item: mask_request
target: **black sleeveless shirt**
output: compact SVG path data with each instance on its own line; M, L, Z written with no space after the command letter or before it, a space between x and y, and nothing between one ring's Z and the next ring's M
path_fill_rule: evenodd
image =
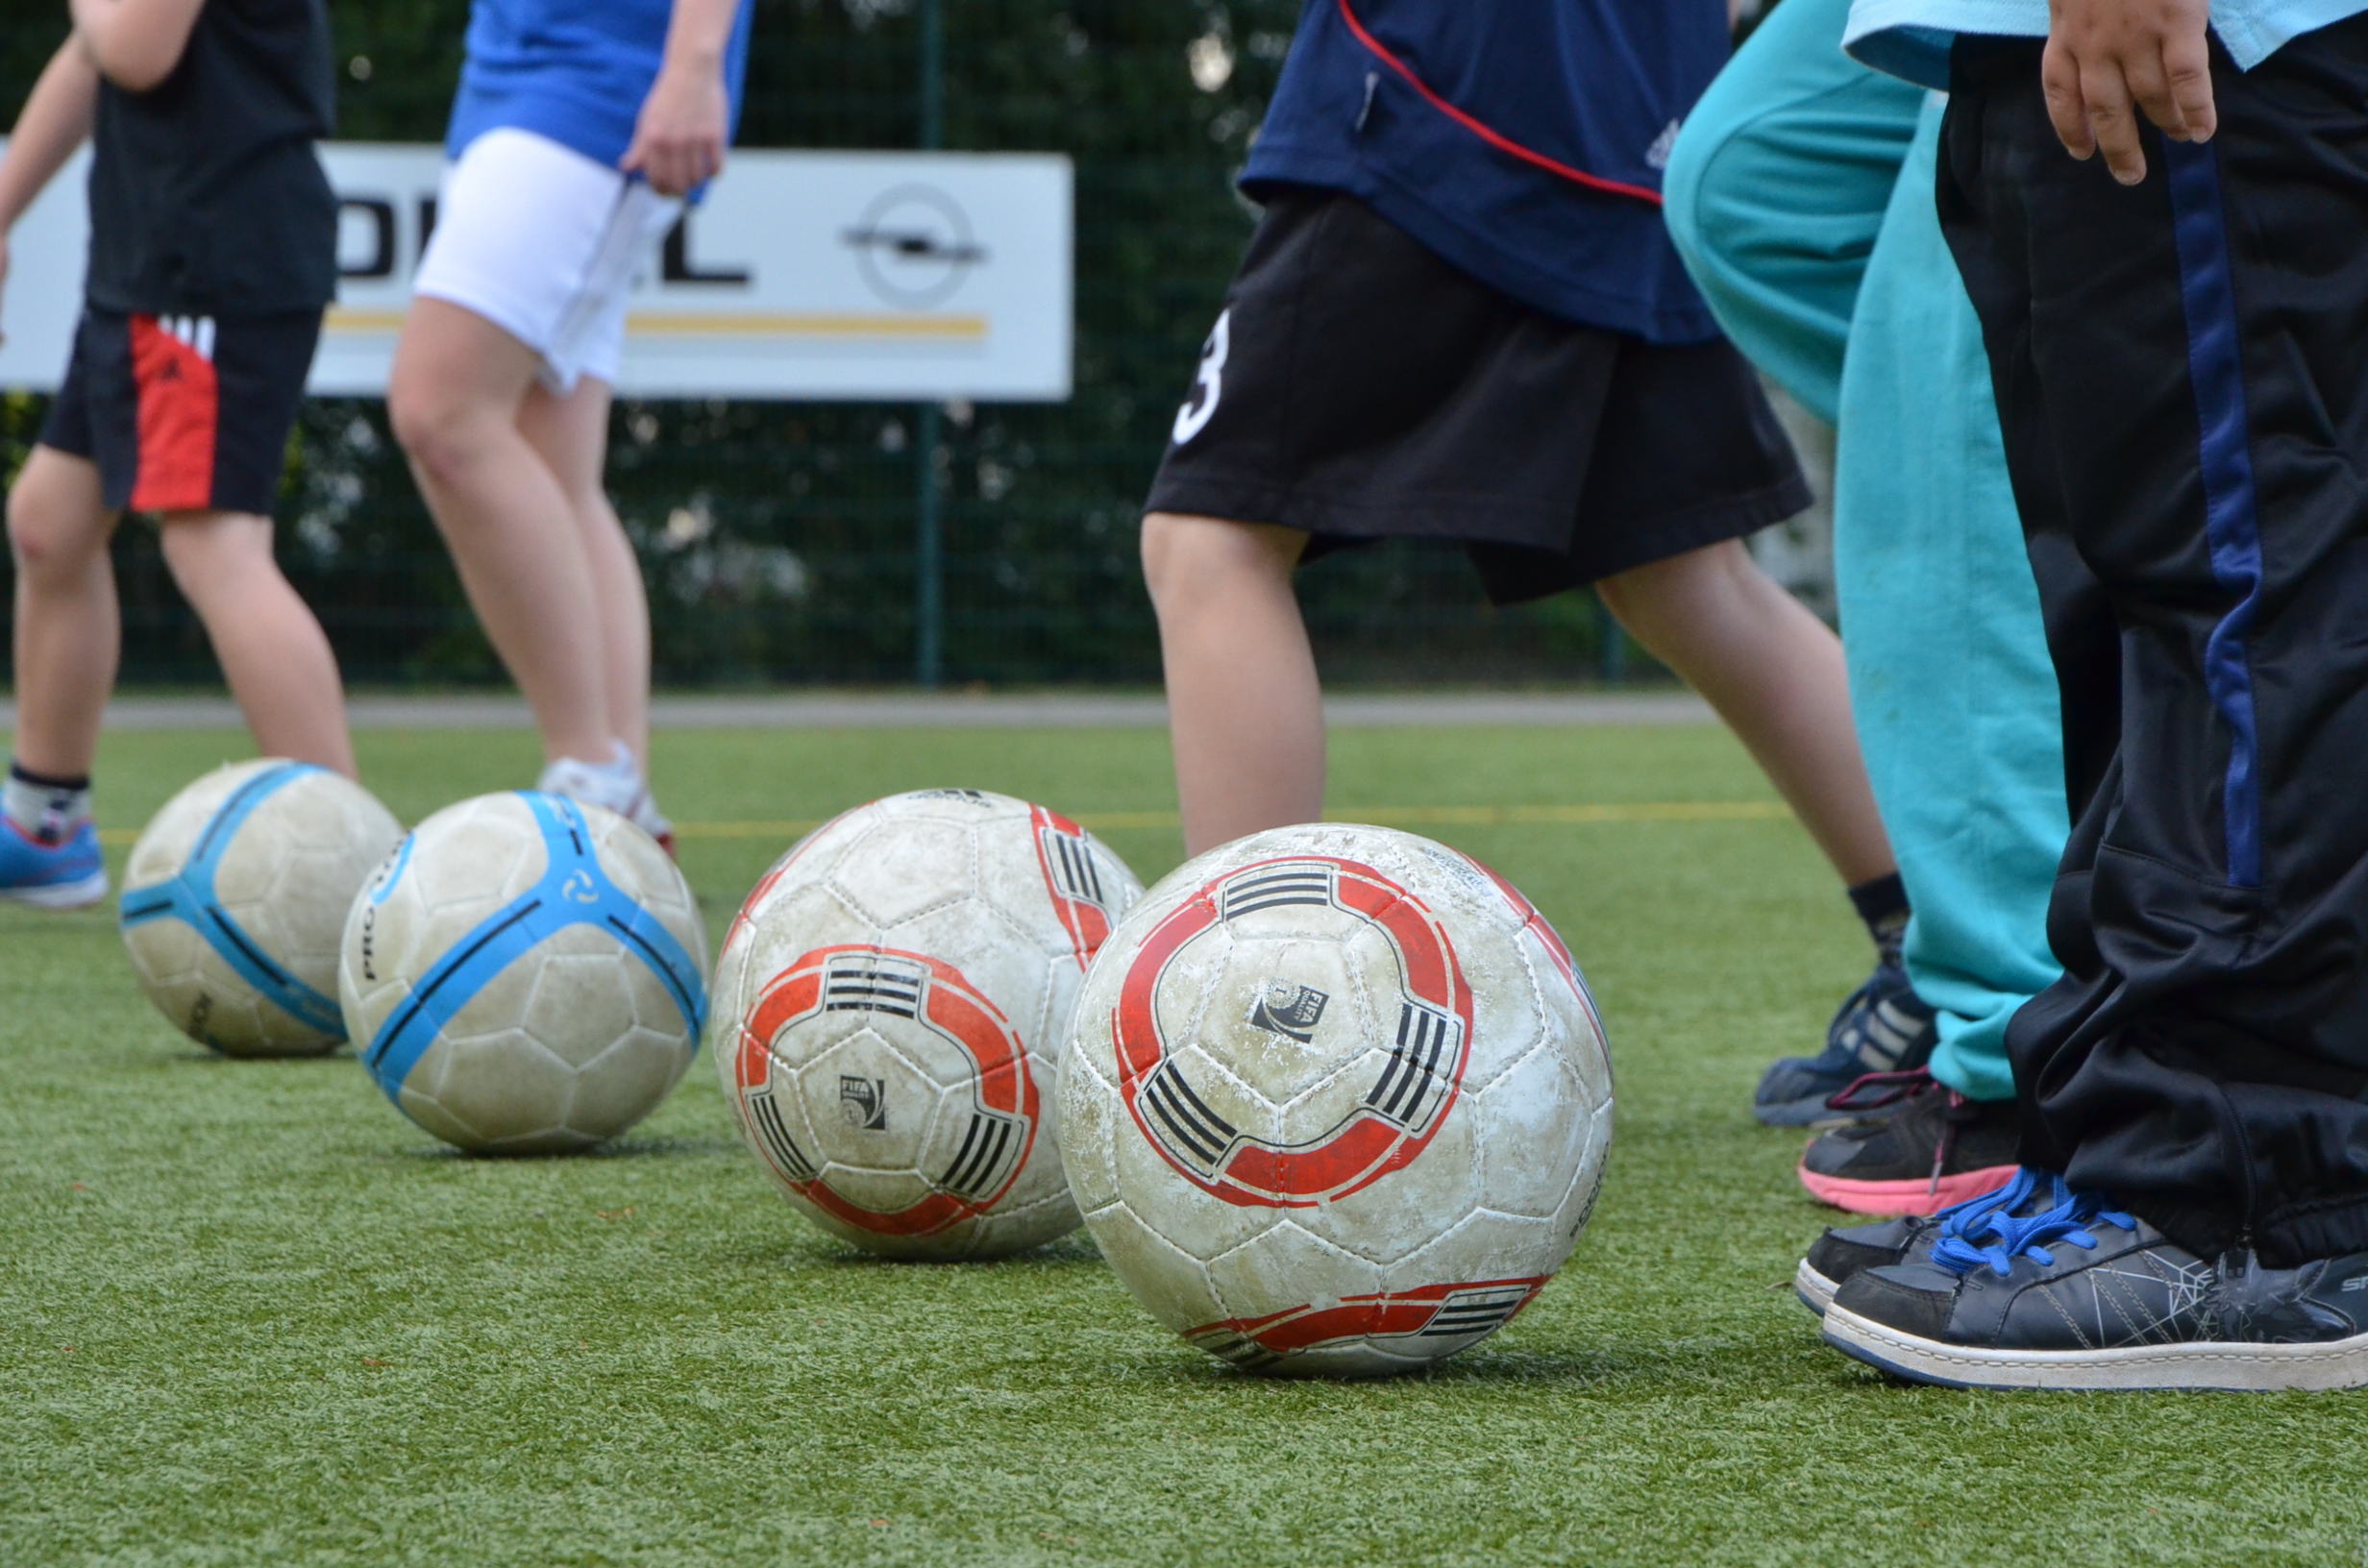
M317 310L334 299L337 205L312 147L333 128L333 75L324 0L205 0L183 56L168 77L148 92L133 93L102 81L96 110L89 187L90 243L86 295L94 307L126 313L251 315Z

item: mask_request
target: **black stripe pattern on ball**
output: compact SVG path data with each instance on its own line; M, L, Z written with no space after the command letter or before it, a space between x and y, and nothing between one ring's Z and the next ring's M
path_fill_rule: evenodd
M1221 919L1228 921L1258 910L1294 905L1332 906L1332 873L1326 869L1315 867L1287 868L1258 876L1239 878L1226 885L1221 895Z
M919 966L869 954L833 958L826 969L823 1010L876 1012L910 1018L917 1018L925 972Z
M772 1091L768 1089L750 1093L747 1097L752 1122L777 1168L793 1180L802 1183L814 1181L818 1168L804 1156L789 1134Z
M1443 1098L1446 1088L1439 1070L1453 1042L1455 1024L1443 1013L1402 999L1398 1030L1381 1077L1365 1103L1387 1118L1412 1128L1425 1123L1438 1099Z
M1082 839L1048 828L1043 831L1049 864L1059 890L1067 897L1104 908L1108 907L1095 859Z
M977 1200L986 1198L999 1188L1024 1144L1023 1119L974 1107L966 1135L944 1178L936 1185L953 1195Z
M1195 1091L1172 1061L1163 1064L1147 1082L1141 1096L1174 1140L1169 1146L1205 1176L1212 1175L1238 1136L1238 1130L1213 1110Z

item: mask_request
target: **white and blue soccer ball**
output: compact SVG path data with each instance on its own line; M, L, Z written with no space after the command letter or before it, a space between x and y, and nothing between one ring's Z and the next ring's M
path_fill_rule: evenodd
M1064 1162L1075 1200L1104 1256L1147 1309L1196 1345L1242 1368L1281 1374L1364 1376L1419 1368L1479 1342L1525 1309L1560 1268L1588 1221L1601 1180L1612 1129L1612 1072L1600 1022L1578 968L1550 926L1512 885L1455 849L1390 828L1319 823L1268 831L1205 853L1165 878L1117 925L1091 968L1074 1011L1059 1083Z
M664 1099L691 1064L706 1014L706 943L694 893L661 846L621 816L554 795L519 792L479 796L443 809L420 823L368 881L345 920L338 983L345 1019L366 1068L389 1100L425 1130L464 1150L492 1153L561 1153L591 1147L630 1128Z
M347 1036L336 994L338 942L349 908L373 869L403 836L398 820L361 786L320 767L280 758L228 765L198 779L168 801L142 833L129 859L119 909L125 948L147 994L164 1016L190 1037L232 1057L319 1055Z

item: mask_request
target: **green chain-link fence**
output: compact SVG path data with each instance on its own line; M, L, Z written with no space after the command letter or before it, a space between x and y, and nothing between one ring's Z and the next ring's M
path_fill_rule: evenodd
M904 682L915 676L915 524L925 471L940 485L945 550L944 678L953 683L1148 682L1158 678L1157 640L1136 560L1137 507L1253 214L1231 189L1286 50L1299 0L967 0L944 6L943 141L950 149L1063 151L1076 163L1076 392L1066 405L952 405L926 422L908 404L621 402L613 417L610 486L641 551L653 597L658 679L675 685ZM280 514L283 563L326 623L351 681L467 684L499 676L375 402L323 399L306 409ZM1591 595L1493 612L1452 551L1393 544L1332 557L1302 574L1301 589L1327 675L1358 681L1567 681L1617 663ZM911 148L922 135L922 0L758 0L742 146ZM466 0L335 0L343 136L376 140L438 140L460 57ZM202 632L172 589L149 527L127 525L115 548L126 615L125 678L151 684L213 678ZM24 0L0 26L0 103L11 114L66 29L62 0ZM0 398L0 473L12 473L38 428L43 399ZM925 425L939 426L934 452L921 451Z

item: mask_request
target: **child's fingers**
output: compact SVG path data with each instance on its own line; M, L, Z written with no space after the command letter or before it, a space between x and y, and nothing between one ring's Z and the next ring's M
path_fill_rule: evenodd
M2082 92L2079 61L2059 42L2051 38L2042 58L2041 75L2046 105L2054 128L2060 141L2075 159L2084 160L2096 151Z
M2158 55L2141 55L2125 61L2125 80L2135 110L2159 128L2170 140L2183 141L2189 139L2189 131L2171 89L2169 77Z
M2089 130L2115 181L2132 186L2143 181L2146 166L2136 111L2120 61L2110 59L2085 66L2081 73L2081 86Z
M2209 66L2208 45L2200 30L2192 36L2174 37L2166 41L2161 60L2169 93L2185 127L2189 138L2198 142L2208 140L2216 129L2216 107Z

